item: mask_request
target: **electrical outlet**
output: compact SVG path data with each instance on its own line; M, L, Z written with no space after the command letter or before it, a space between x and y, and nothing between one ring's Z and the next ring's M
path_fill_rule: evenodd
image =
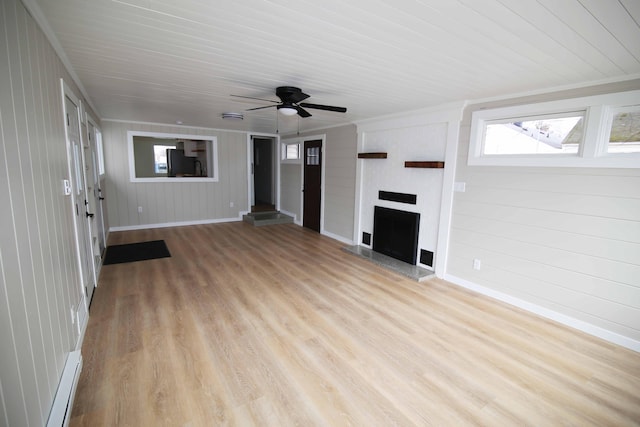
M233 208L234 206L234 202L230 202L230 208Z
M466 182L455 182L454 185L454 191L457 192L465 192L466 190Z
M481 260L479 259L474 259L473 262L473 269L476 270L480 270L481 268Z
M143 208L142 206L138 206L138 213L142 213L143 212Z

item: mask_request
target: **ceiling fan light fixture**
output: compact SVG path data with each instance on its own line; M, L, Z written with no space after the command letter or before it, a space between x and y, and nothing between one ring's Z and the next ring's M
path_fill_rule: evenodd
M283 115L290 116L297 115L298 111L294 106L285 104L283 105L279 105L277 106L279 113L280 111Z
M243 115L242 113L230 112L226 112L222 113L222 119L233 120L243 120Z

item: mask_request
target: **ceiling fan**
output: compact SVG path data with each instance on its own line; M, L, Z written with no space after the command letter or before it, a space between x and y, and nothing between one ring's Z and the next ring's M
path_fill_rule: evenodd
M235 95L230 95L235 97L259 100L273 103L273 105L252 108L245 111L250 111L270 108L275 106L279 112L285 115L290 116L297 114L303 118L312 116L305 108L323 110L344 113L348 110L343 107L330 106L300 102L310 97L310 95L303 93L300 88L288 86L276 87L276 96L280 98L280 102L266 99L243 96Z

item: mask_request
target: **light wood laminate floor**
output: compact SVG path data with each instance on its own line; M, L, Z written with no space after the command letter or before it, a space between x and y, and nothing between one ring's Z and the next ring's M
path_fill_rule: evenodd
M244 223L220 224L113 233L109 244L165 239L173 257L103 267L82 349L84 364L72 413L72 426L289 426L352 426L571 425L633 425L640 422L640 354L606 342L436 279L417 283L342 251L338 242L291 224L256 228Z

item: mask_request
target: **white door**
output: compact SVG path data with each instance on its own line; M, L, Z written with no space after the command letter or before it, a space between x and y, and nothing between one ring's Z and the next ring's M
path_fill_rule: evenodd
M78 103L65 94L65 115L67 131L67 151L72 192L72 200L74 212L74 221L77 249L77 254L84 296L87 309L92 296L95 285L94 279L93 260L88 223L88 202L85 191L83 155L80 126L80 115Z
M88 217L89 221L93 254L96 284L101 265L101 261L105 246L104 225L102 211L102 201L104 198L101 193L100 182L100 177L98 163L98 149L97 138L101 135L92 120L87 120L87 144L85 148L85 156L84 158L87 172L85 176L86 184L86 190L89 203L89 210L94 215Z
M96 222L98 230L98 244L99 250L98 254L102 257L106 248L106 235L104 209L104 201L106 196L104 188L104 171L102 145L102 135L100 130L92 119L88 116L88 122L91 126L92 131L90 143L93 161L94 177L95 184L97 205L96 210Z

